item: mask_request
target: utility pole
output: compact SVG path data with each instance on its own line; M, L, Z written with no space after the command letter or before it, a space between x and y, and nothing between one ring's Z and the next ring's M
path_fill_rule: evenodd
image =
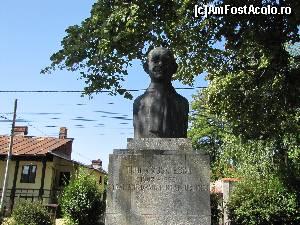
M14 132L15 123L16 119L17 104L17 100L16 98L14 105L14 109L12 125L11 132L9 147L6 164L4 180L2 190L1 200L0 205L0 214L3 208L5 195L6 193L7 184L8 180L8 175L9 163L12 157L13 144Z

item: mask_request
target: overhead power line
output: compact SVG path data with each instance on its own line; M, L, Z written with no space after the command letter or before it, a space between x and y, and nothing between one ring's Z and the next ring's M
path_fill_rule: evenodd
M74 90L0 90L0 93L84 93L84 91ZM203 86L200 86L198 87L188 87L176 88L174 89L181 90L188 90L203 89L207 87ZM132 92L144 91L147 89L124 89L124 90ZM103 90L101 91L97 91L97 93L107 93L111 92L107 90Z

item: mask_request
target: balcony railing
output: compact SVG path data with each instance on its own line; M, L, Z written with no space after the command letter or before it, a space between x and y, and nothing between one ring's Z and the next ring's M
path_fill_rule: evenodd
M51 189L53 190L48 189L44 189L43 188L42 193L40 189L32 189L16 188L15 191L14 198L14 202L16 202L19 200L27 200L32 201L37 200L41 200L45 203L57 203L57 198L60 192L60 190L58 189ZM5 194L6 202L12 197L12 189L7 189ZM0 189L0 195L2 195L2 189Z

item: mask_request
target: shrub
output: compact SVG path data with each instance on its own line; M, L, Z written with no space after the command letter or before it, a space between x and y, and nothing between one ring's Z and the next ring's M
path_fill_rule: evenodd
M12 217L7 217L5 218L4 218L1 225L18 225Z
M0 209L0 224L2 224L3 218L3 211L4 210Z
M59 199L59 203L60 203L63 214L72 224L81 225L93 225L98 224L99 219L103 216L105 208L105 202L102 197L102 193L98 185L95 177L91 175L85 170L81 168L76 176L72 178L70 182L64 189Z
M50 225L52 224L50 216L45 207L39 202L20 201L17 205L13 210L12 215L13 220L19 225Z
M215 193L211 193L210 195L211 209L211 221L212 225L218 225L219 223L220 218L222 214L222 212L219 207L221 204L222 199L219 195Z
M233 191L228 204L230 219L232 220L231 224L236 225L279 225L287 225L300 224L300 218L299 205L296 194L287 189L279 178L274 175L266 178L245 179L237 184Z

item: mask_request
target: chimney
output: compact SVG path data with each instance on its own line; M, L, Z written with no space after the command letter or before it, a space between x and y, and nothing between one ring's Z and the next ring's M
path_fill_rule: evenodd
M24 136L28 134L28 126L14 126L14 135L19 136Z
M67 137L67 128L65 127L61 127L59 133L59 139L66 139Z
M98 169L102 168L102 161L99 159L95 160L92 160L92 166L94 169Z

